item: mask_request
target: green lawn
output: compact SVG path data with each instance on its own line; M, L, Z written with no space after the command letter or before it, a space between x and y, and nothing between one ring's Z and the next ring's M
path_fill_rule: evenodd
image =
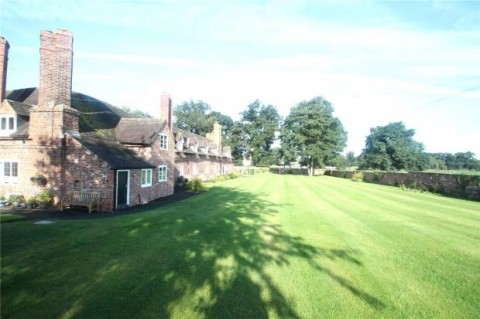
M159 209L111 218L87 220L61 220L49 225L34 225L32 221L12 221L1 225L1 318L332 318L474 318L480 315L480 203L405 191L395 188L330 177L284 176L263 174L210 185L207 192Z

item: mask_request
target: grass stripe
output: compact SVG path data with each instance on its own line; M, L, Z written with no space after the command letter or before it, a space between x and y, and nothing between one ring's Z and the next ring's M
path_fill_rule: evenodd
M114 218L89 220L58 220L55 224L40 226L27 221L12 221L1 225L1 294L2 317L9 318L233 318L475 318L480 312L480 237L480 203L406 191L397 188L349 181L339 178L263 174L209 185L207 192L169 206Z

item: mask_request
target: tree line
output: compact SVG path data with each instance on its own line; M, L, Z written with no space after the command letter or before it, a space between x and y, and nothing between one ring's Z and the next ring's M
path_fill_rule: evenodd
M480 163L472 152L458 153L425 153L423 144L414 139L415 130L406 128L403 122L395 122L371 128L365 142L365 147L358 157L352 151L342 155L347 139L347 134L340 120L333 115L334 109L331 103L322 97L316 97L308 101L303 101L292 107L289 114L284 118L280 116L276 107L272 105L266 105L257 100L248 105L246 109L240 113L240 119L234 122L230 116L212 110L209 104L203 101L186 101L176 106L173 113L176 127L202 136L211 131L215 121L222 125L223 145L230 145L236 165L242 165L243 158L249 159L257 166L265 166L296 163L308 167L311 175L316 167L334 166L339 168L350 167L357 167L361 169L375 169L387 171L408 170L456 170L461 169L480 170Z

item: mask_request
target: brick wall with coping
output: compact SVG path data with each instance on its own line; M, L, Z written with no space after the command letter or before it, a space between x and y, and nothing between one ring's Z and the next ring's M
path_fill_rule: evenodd
M480 176L476 175L452 174L421 172L410 172L406 173L400 172L375 172L363 171L363 180L368 182L377 183L382 185L395 186L403 186L416 189L438 193L451 196L475 200L480 200ZM344 171L337 170L333 171L327 171L326 174L336 177L351 179L354 173L353 171Z

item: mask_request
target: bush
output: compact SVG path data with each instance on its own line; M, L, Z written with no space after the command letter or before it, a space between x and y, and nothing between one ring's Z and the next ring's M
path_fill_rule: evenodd
M234 179L238 177L238 175L234 172L230 172L232 173L227 174L227 178L230 179Z
M23 196L24 195L13 195L13 194L9 196L9 203L21 203L25 202L25 200Z
M351 179L354 181L360 182L363 181L364 176L363 173L364 172L359 171L355 171L357 172L354 172Z
M185 189L187 182L188 184L188 179L183 176L180 176L176 179L175 184L175 189Z
M186 185L186 189L189 191L198 192L206 190L199 178L195 178L192 180L187 182Z
M49 204L52 202L53 198L50 191L48 189L44 189L46 190L43 190L38 194L36 199L39 203L44 204Z

